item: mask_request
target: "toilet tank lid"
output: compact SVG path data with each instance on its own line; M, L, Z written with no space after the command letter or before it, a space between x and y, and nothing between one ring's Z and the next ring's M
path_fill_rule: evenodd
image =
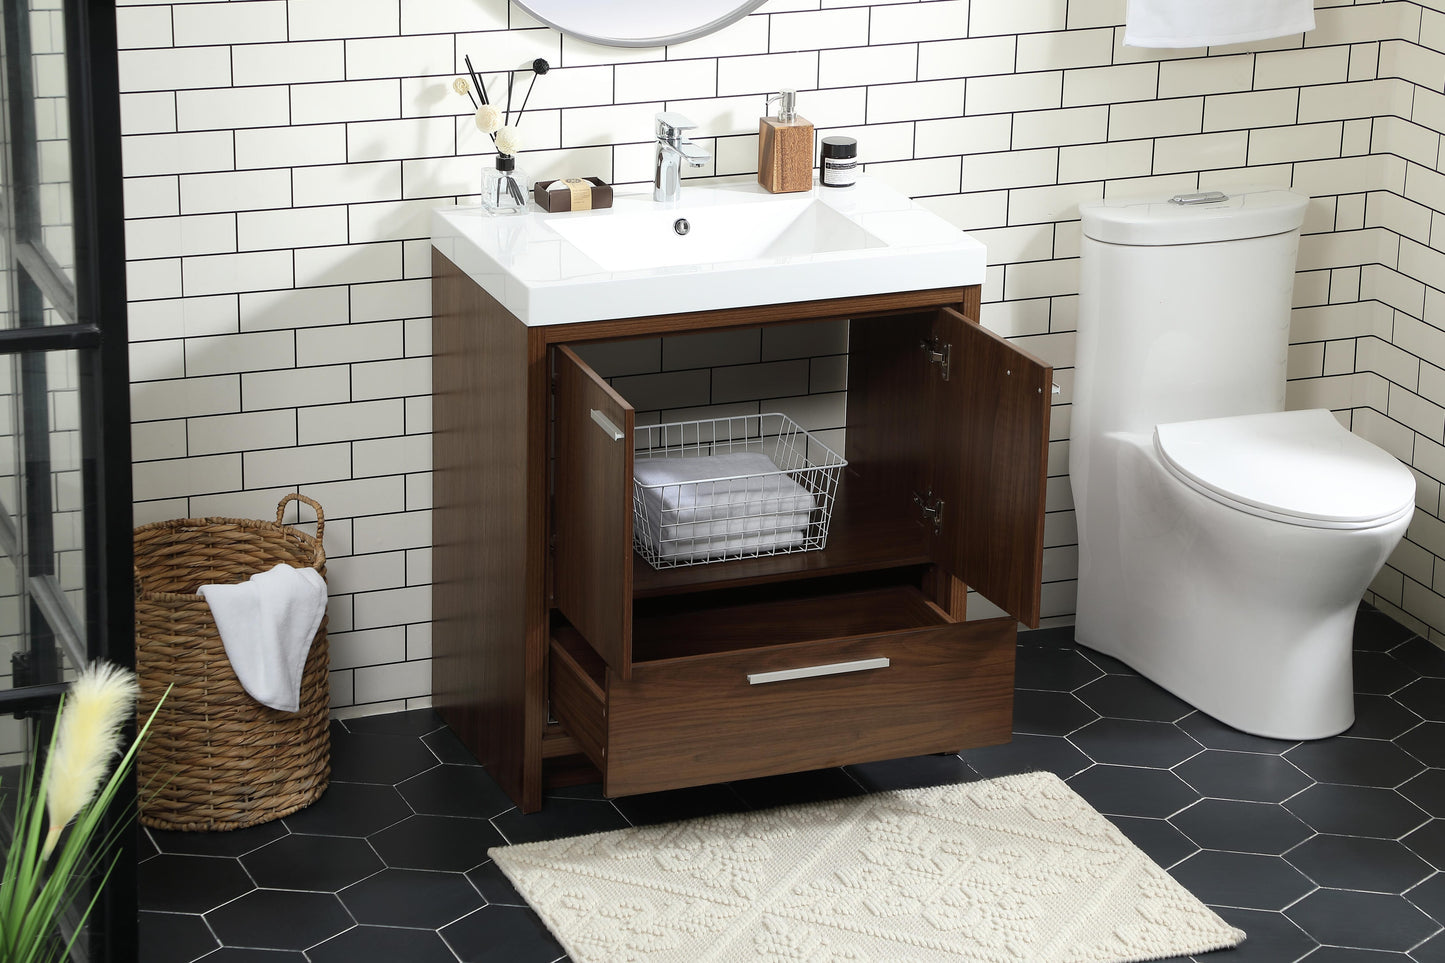
M1136 245L1164 245L1202 243L1268 236L1300 228L1309 198L1288 190L1260 187L1242 187L1213 191L1124 197L1082 202L1080 208L1084 236L1109 243Z

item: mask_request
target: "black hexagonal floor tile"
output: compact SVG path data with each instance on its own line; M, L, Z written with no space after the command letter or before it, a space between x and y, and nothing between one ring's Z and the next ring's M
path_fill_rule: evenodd
M1412 904L1423 911L1438 923L1445 919L1445 874L1437 874L1406 891L1404 895Z
M1343 735L1349 737L1393 740L1421 724L1420 717L1388 696L1360 694L1355 697L1356 718L1354 723Z
M486 861L486 849L507 842L488 820L440 816L415 815L370 837L369 841L388 867L462 873Z
M1328 889L1319 889L1284 912L1304 930L1321 943L1336 946L1405 951L1435 933L1440 928L1435 922L1401 896Z
M1202 711L1197 711L1176 722L1177 726L1205 747L1215 749L1272 754L1279 754L1298 743L1294 741L1277 740L1246 733L1220 722Z
M1394 790L1317 783L1284 803L1285 807L1319 832L1326 834L1367 836L1386 839L1397 839L1430 819L1425 812Z
M206 915L206 920L224 945L294 950L303 950L342 932L355 924L334 893L305 892L257 889Z
M1193 855L1171 868L1170 873L1188 890L1207 904L1264 910L1282 910L1315 889L1315 884L1280 857L1204 850Z
M844 766L844 771L869 793L952 784L974 781L980 778L959 756L952 754L934 754Z
M1445 651L1422 637L1415 636L1389 650L1390 655L1422 676L1441 678L1445 678Z
M1168 868L1198 851L1199 847L1165 819L1128 816L1111 816L1110 821L1153 861L1163 867Z
M1433 868L1397 841L1362 837L1318 835L1302 843L1285 855L1289 862L1322 887L1400 894L1436 872Z
M288 830L282 821L278 820L242 829L220 832L193 832L146 829L160 852L185 855L239 856L252 851L288 834Z
M1440 817L1445 816L1445 770L1437 769L1429 769L1398 787L1400 793L1433 816Z
M506 875L494 861L489 861L468 872L465 876L482 895L489 905L528 906L527 902L515 888Z
M1417 678L1394 695L1396 700L1428 721L1445 721L1445 679L1431 678ZM1409 673L1413 679L1415 673Z
M1322 946L1307 957L1303 963L1409 963L1409 958L1400 953L1352 948Z
M1108 675L1084 686L1075 693L1084 703L1101 715L1111 718L1166 722L1175 722L1196 711L1192 706L1139 675Z
M342 890L338 895L359 924L436 929L458 920L482 906L486 902L462 874L399 869L386 870Z
M1170 818L1170 822L1201 848L1216 850L1279 856L1315 834L1313 830L1287 810L1275 804L1219 799L1203 799Z
M1445 722L1423 722L1397 738L1395 744L1428 765L1435 768L1445 768Z
M759 809L837 799L862 794L864 789L842 769L822 769L736 781L729 785L748 806ZM549 816L544 812L524 817L514 813L497 820L498 825L513 843L597 831L614 827L598 821L609 818L599 812L577 807ZM597 829L579 827L597 825Z
M1109 815L1139 816L1161 818L1167 817L1193 802L1197 795L1170 771L1103 765L1096 765L1067 781L1070 786L1100 812Z
M306 954L296 951L274 950L234 947L223 947L201 958L200 963L307 963Z
M1442 931L1418 946L1412 949L1407 959L1416 963L1445 963L1445 931Z
M312 805L285 818L284 822L294 833L342 836L367 836L409 816L413 811L392 786L364 783L332 782L324 794Z
M475 766L440 765L399 784L397 790L414 811L423 814L489 818L513 808L512 802L485 769Z
M962 751L959 756L972 768L986 778L1035 771L1049 771L1065 779L1093 765L1091 760L1063 736L1049 736L1014 733L1011 743Z
M443 764L480 766L480 762L467 749L451 729L445 728L423 735L421 740Z
M446 963L455 963L456 958L437 931L429 929L410 929L361 925L341 934L309 950L307 955L313 963Z
M1015 691L1013 728L1015 732L1039 735L1066 735L1099 718L1099 714L1084 704L1074 694L1020 689Z
M1092 759L1099 763L1168 769L1201 751L1200 744L1170 723L1110 718L1103 718L1087 725L1067 737Z
M1403 690L1419 679L1419 675L1407 666L1385 653L1356 651L1353 655L1353 672L1354 692L1359 693L1400 696ZM1416 709L1401 699L1409 708Z
M143 910L155 910L176 913L204 913L255 888L255 884L235 858L174 855L159 855L139 865L138 871L139 907Z
M241 858L241 863L261 887L333 892L383 870L383 864L366 840L350 837L299 835L292 834Z
M1016 656L1015 684L1017 688L1061 692L1071 692L1088 683L1103 676L1104 672L1076 650L1019 645Z
M747 807L730 786L724 784L702 786L620 797L612 802L632 825L637 826L670 822L727 813L744 811Z
M1211 908L1230 924L1245 931L1247 938L1235 948L1190 958L1197 963L1295 963L1319 945L1282 913L1216 906Z
M333 732L331 750L332 779L341 782L355 782L393 785L438 765L436 757L416 736L384 733L337 733Z
M1280 756L1270 754L1211 750L1207 750L1180 764L1174 771L1203 796L1261 802L1279 802L1289 798L1312 784L1313 780Z
M535 912L528 908L490 905L441 930L441 934L460 958L471 963L552 963L564 954Z
M1404 836L1401 841L1413 852L1433 865L1437 869L1445 869L1445 820L1433 819Z
M1417 775L1425 768L1423 763L1391 743L1378 740L1341 737L1305 743L1286 752L1283 757L1318 782L1385 788L1395 787Z
M430 708L417 709L355 717L344 720L343 724L347 730L356 733L377 733L418 737L435 731L442 728L444 724L435 711Z
M197 915L141 911L138 918L140 959L150 963L189 963L216 949L219 944L203 918Z
M1362 603L1357 612L1353 629L1353 648L1372 651L1388 651L1415 635L1414 631L1391 618L1383 612L1366 603Z

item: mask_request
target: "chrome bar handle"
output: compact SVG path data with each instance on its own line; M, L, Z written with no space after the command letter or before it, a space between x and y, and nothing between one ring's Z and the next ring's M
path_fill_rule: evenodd
M620 441L625 437L624 432L601 411L597 409L591 409L590 412L591 419L614 441Z
M747 678L749 685L755 685L823 676L858 672L888 667L891 661L885 657L835 663L748 674Z

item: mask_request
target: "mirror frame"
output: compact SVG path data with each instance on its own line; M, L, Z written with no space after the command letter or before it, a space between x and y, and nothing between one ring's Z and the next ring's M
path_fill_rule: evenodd
M663 36L604 36L578 30L538 11L537 6L546 4L549 0L511 0L515 5L537 20L566 34L581 40L607 46L634 47L660 46L689 40L706 35L738 21L763 5L768 0L737 0L734 8L724 15L683 31Z

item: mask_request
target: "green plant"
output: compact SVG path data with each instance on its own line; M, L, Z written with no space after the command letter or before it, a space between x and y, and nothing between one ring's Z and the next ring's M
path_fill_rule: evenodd
M124 728L133 715L138 688L134 672L106 663L93 663L78 675L61 705L42 771L30 766L21 782L13 833L0 882L0 963L45 963L65 957L97 901L119 857L113 851L118 840L115 826L99 838L104 816L123 786L155 716L154 712L122 755L121 741ZM57 921L68 912L75 914L75 933L63 946L57 935ZM87 899L86 881L95 884Z

